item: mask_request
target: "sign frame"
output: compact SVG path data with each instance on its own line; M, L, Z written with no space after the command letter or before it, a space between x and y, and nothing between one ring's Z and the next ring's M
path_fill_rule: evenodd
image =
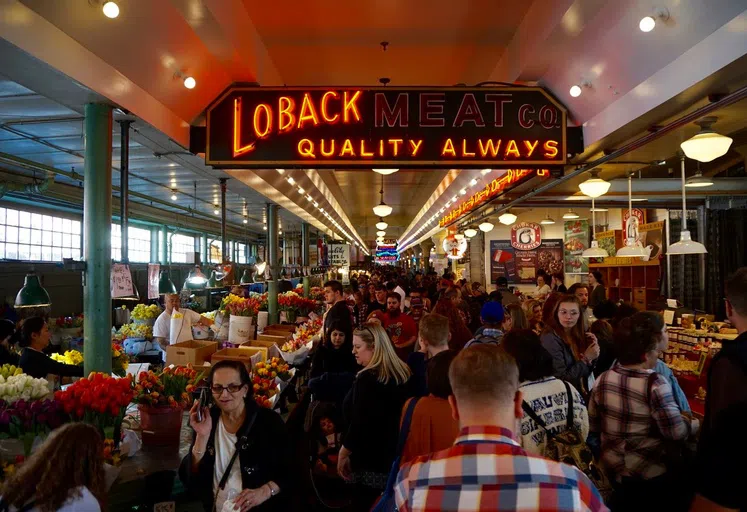
M559 166L566 165L569 151L568 130L568 110L548 91L540 87L531 86L481 87L428 87L424 86L402 87L322 86L265 87L243 84L234 84L228 88L209 105L206 112L205 163L216 168L225 168L262 169L279 167L290 168L352 169L393 166L404 168L471 168L533 166ZM253 92L276 93L310 93L322 91L328 92L361 91L369 92L375 95L384 92L388 94L402 93L422 95L430 93L437 94L464 93L458 112L461 112L465 95L479 93L483 95L488 94L538 93L548 102L541 109L549 105L558 110L554 119L557 124L547 129L560 134L556 153L559 158L551 160L547 159L522 160L479 158L471 159L443 158L424 160L393 159L389 158L378 160L336 158L327 160L318 158L308 159L279 159L241 160L237 159L227 160L212 156L211 140L217 136L212 133L213 114L219 106L225 108L223 103L229 96L239 94L242 99ZM475 124L467 129L463 125L458 128L453 126L435 127L417 125L405 128L397 127L398 130L406 132L409 141L428 130L440 129L445 131L445 138L460 140L457 136L462 129L462 137L469 128L475 132L484 131L487 138L502 138L502 130L532 129L532 126L522 127L517 120L507 128L502 127L480 127ZM393 130L395 127L374 126L375 120L362 121L371 138L371 130ZM537 116L536 124L540 122L540 114L532 108L541 104L523 103L517 110L527 107L532 109L532 114ZM441 109L440 115L448 120L446 109L449 105L445 104ZM387 107L391 114L393 108L387 101ZM526 109L523 114L523 119L528 121ZM241 147L248 147L261 138L254 141ZM234 116L234 143L236 138ZM300 114L302 107L297 107ZM343 124L339 126L356 126ZM503 102L499 107L503 110ZM422 111L422 97L420 103ZM475 103L479 111L479 104ZM445 130L451 130L454 134Z

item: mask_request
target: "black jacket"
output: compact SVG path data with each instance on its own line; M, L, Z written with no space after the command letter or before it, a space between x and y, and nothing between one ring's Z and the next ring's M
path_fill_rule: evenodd
M276 412L253 405L247 412L245 422L237 434L244 432L252 416L253 410L257 410L257 417L248 435L248 443L242 443L239 437L240 453L234 464L240 465L243 489L256 489L273 480L282 491L252 511L261 512L285 512L291 509L290 503L293 492L292 448L285 424ZM215 406L211 410L212 429L205 453L198 465L197 471L193 471L192 450L196 436L194 436L188 453L181 462L179 477L188 493L201 500L206 511L212 511L215 497L213 490L215 458L215 434L221 411Z
M0 366L7 364L19 366L19 355L8 348L4 345L0 344Z
M84 368L80 366L69 365L55 361L43 353L27 347L24 349L20 358L19 365L25 374L35 378L46 378L48 374L53 374L62 377L83 377L84 373Z
M352 343L353 323L352 318L352 314L345 301L340 301L333 305L326 315L323 327L324 341L329 342L330 329L332 325L337 324L344 333L345 335L345 343Z

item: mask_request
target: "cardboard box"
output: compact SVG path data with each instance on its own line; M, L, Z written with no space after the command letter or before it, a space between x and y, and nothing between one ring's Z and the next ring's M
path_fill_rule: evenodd
M241 345L243 346L254 347L263 347L269 350L271 347L275 347L277 346L276 342L272 341L258 340L254 340L247 343Z
M222 360L230 360L243 362L249 371L251 371L252 364L252 357L258 352L249 350L245 348L229 348L217 351L212 356L211 362L213 365Z
M166 360L167 365L185 366L191 364L194 366L202 366L205 361L209 361L211 357L218 349L218 343L210 341L195 340L191 340L174 344L167 347Z
M272 343L280 347L292 337L289 335L283 336L279 335L267 334L259 334L256 341L259 341Z
M268 357L268 347L261 347L250 345L257 342L249 342L239 346L239 350L247 351L252 355L261 354L260 361L262 362L267 361Z

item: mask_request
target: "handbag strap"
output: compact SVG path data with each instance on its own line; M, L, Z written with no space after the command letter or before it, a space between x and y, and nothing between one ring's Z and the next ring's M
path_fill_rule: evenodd
M567 381L563 381L566 389L568 406L567 413L567 429L572 431L573 427L573 418L574 420L573 411L573 396L572 391L570 385Z
M553 438L556 436L547 427L545 423L526 401L522 401L522 408L526 414L540 426L544 430L545 430L549 438ZM566 389L568 406L567 413L567 429L573 429L573 401L572 392L567 381L562 381L564 384Z
M218 485L219 490L223 490L228 480L233 465L239 453L240 445L246 441L249 433L257 417L257 410L255 409L250 420L246 425L241 434L238 436L234 453L230 460Z

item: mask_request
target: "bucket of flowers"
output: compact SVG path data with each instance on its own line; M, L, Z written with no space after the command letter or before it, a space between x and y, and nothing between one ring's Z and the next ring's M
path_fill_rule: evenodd
M190 395L205 374L196 372L190 364L187 367L168 367L158 373L151 371L140 373L134 391L133 403L138 404L142 434L143 445L179 446L180 437L184 410L189 407L191 400Z
M289 323L294 323L299 313L299 307L304 299L296 293L292 291L288 291L278 295L278 308L281 312L281 315L284 316L284 320Z
M61 363L76 366L82 366L84 361L83 354L76 350L68 350L61 354L51 354L50 357L54 360Z
M0 451L4 460L14 460L18 462L18 456L28 457L32 453L33 449L43 441L51 431L64 423L66 419L62 406L58 401L46 398L28 401L21 399L11 403L0 400Z
M148 305L144 304L137 304L133 309L130 316L134 323L140 325L148 325L152 327L154 325L155 321L162 312L161 308L155 304Z
M223 303L225 314L230 317L229 325L228 342L235 347L249 341L253 338L254 332L253 326L259 310L260 304L259 300L253 297L243 298L230 294L223 301L225 305Z
M256 402L259 406L270 409L274 408L278 398L280 390L272 373L265 365L265 363L259 362L252 369L252 379L253 395Z

